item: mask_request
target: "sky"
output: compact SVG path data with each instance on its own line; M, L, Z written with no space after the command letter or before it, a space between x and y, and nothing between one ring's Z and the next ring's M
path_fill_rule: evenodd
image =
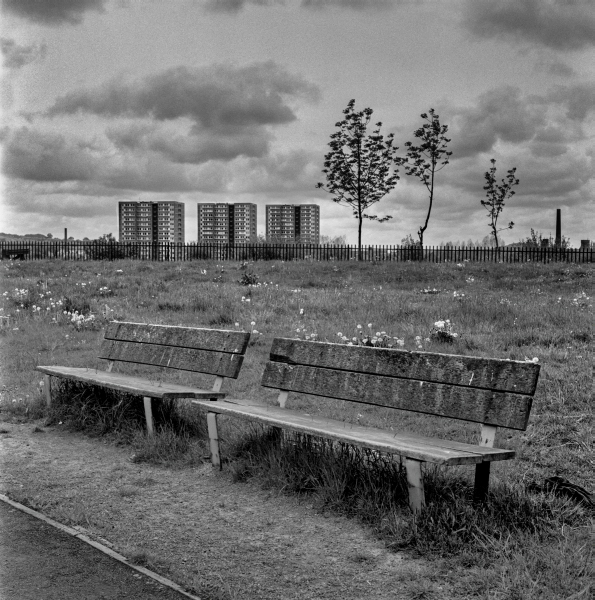
M381 134L393 134L401 156L431 107L448 128L450 163L436 175L434 201L423 243L481 241L490 231L487 210L482 206L484 175L495 158L498 181L513 167L520 182L500 215L499 228L513 220L514 229L501 232L506 244L527 238L532 230L555 235L557 208L561 209L563 235L576 247L582 238L595 240L595 3L590 0L167 0L3 0L0 30L2 57L0 142L2 146L0 231L15 234L39 233L92 239L107 233L118 234L117 201L177 200L186 203L186 242L197 239L197 202L255 202L258 207L258 233L265 233L265 204L319 204L322 235L357 242L357 223L350 208L338 204L316 183L327 181L322 171L330 139L349 101L354 98L356 110L373 109L372 123L382 122ZM409 233L415 239L430 206L426 187L400 167L398 185L367 212L392 218L386 222L364 221L363 244L399 244Z

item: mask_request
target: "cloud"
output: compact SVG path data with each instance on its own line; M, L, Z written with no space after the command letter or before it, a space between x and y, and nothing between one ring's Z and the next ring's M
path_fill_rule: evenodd
M569 85L556 85L541 95L524 95L519 88L511 86L489 90L477 98L474 105L466 107L444 107L444 122L449 125L448 137L452 139L451 148L454 160L494 151L498 145L507 144L521 146L538 156L551 157L563 154L573 145L586 140L589 135L589 119L595 112L595 81Z
M273 140L272 128L296 121L295 104L303 100L313 102L318 99L319 89L300 76L289 73L272 61L239 67L218 65L196 69L181 67L173 68L139 80L113 79L93 89L79 89L57 99L44 116L63 118L80 113L97 116L100 122L106 122L105 135L114 152L124 155L132 153L140 157L158 154L161 160L177 164L200 165L214 160L228 162L240 156L258 158L266 156Z
M555 86L552 91L548 94L547 99L562 105L566 108L568 118L574 121L584 121L591 113L595 113L595 81L565 86Z
M26 127L22 127L12 132L4 133L5 140L3 171L7 176L34 181L47 181L90 180L99 167L98 157L94 156L93 148L87 143L70 139L61 134L40 132Z
M84 16L87 11L91 11L104 12L104 6L107 0L3 0L2 11L43 25L56 26L65 23L72 25L80 24L83 20Z
M160 153L175 163L185 163L198 164L214 160L228 161L238 156L261 157L268 152L272 136L266 128L254 126L242 128L240 131L230 132L226 135L222 133L215 133L204 127L195 126L184 129L177 127L168 127L167 124L144 121L106 128L106 136L120 149L151 151Z
M581 50L595 45L595 12L593 8L592 0L468 0L465 9L465 17L464 24L471 33L480 38L498 38L520 42L526 42L563 51Z
M533 138L538 128L546 124L545 110L542 105L529 102L522 95L518 88L510 86L491 90L480 96L475 107L450 110L452 116L448 135L452 140L453 159L490 151L497 141L516 143L525 142Z
M302 0L302 7L309 8L320 9L333 6L335 7L359 10L376 9L384 9L391 8L395 5L395 0Z
M562 78L570 78L576 75L575 69L566 63L556 58L542 58L537 61L536 68L537 70L541 70L551 75Z
M251 4L261 6L266 6L284 4L284 0L207 0L205 4L205 10L212 12L229 13L239 13L247 4Z
M300 149L273 153L261 158L240 158L229 165L229 169L233 176L230 180L230 191L237 193L254 193L271 194L275 196L293 194L301 198L316 195L315 181L320 171L320 158L318 154L313 152Z
M45 43L40 44L22 45L18 45L14 39L6 38L0 38L0 47L4 60L4 67L11 69L18 69L26 65L44 57L48 48Z
M71 182L73 193L94 186L96 194L104 194L111 189L161 192L223 189L225 174L212 168L189 170L183 165L173 163L161 154L136 148L119 151L106 139L84 140L68 134L41 131L27 127L22 127L13 131L3 132L4 144L3 171L8 177L25 181L48 184L48 189L55 185Z
M131 191L157 192L258 193L292 193L298 191L313 192L315 175L319 168L312 155L302 151L279 152L253 156L243 153L224 161L213 159L190 162L183 155L186 151L195 160L193 143L201 144L200 138L193 139L181 148L175 148L177 142L184 143L184 137L169 139L165 132L147 122L146 125L108 131L105 137L95 135L91 140L83 139L71 133L49 132L30 127L22 127L14 130L4 129L1 133L4 149L3 171L9 180L42 185L44 195L53 190L77 195L106 196L117 190L125 194ZM168 146L160 148L160 142Z
M396 0L301 0L301 7L308 9L321 9L332 7L360 10L375 9L384 9L393 7ZM205 10L212 12L227 13L233 14L238 13L248 5L266 6L285 5L285 0L207 0L204 6Z
M286 124L294 121L296 117L287 100L298 99L317 100L319 93L318 88L300 76L291 74L272 61L240 67L221 65L192 69L185 67L176 67L137 81L114 79L96 88L79 90L58 98L48 112L49 116L84 112L110 117L122 116L147 117L163 121L187 117L202 127L223 132L236 130L243 127Z

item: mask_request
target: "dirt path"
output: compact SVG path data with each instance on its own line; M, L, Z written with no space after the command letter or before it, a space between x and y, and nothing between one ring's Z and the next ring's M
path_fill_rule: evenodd
M7 600L116 600L124 598L128 600L186 600L186 596L164 586L150 578L139 574L88 544L2 501L0 505L0 598Z
M0 423L0 457L2 462L0 492L62 523L84 527L89 535L107 539L116 551L174 581L193 593L215 599L347 599L454 598L451 587L433 580L430 566L421 560L388 551L372 532L352 520L317 513L310 504L263 490L253 484L234 483L227 472L215 472L208 463L198 469L173 470L129 461L130 449L118 447L56 427L48 428L33 424Z

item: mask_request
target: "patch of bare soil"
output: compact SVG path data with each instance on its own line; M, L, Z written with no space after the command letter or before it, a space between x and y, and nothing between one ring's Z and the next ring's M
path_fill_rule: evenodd
M0 423L0 492L63 523L84 528L89 536L108 542L118 552L172 580L205 599L342 599L455 598L451 586L432 575L432 565L418 558L389 551L370 531L356 521L317 512L310 503L259 488L255 483L235 483L227 471L215 471L208 463L197 469L177 470L130 462L131 450L61 429L30 423Z

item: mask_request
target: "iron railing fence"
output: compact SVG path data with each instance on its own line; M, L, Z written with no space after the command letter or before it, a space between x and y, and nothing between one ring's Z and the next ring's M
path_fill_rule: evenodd
M358 248L354 245L335 246L315 244L247 243L243 244L144 242L118 242L106 243L83 241L1 241L1 259L41 260L50 259L77 260L113 260L126 259L156 261L216 260L221 261L296 260L334 261L358 260ZM506 263L529 262L555 262L588 263L595 262L595 248L531 247L527 246L495 248L481 247L422 247L377 245L361 247L361 261L376 261L477 262L502 262Z

